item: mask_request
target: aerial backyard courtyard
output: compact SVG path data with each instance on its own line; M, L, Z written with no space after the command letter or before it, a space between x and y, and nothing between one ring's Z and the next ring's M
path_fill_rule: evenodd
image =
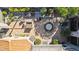
M35 8L31 7L30 8L28 7L10 7L4 8L6 7L2 8L1 6L0 11L0 50L3 51L78 51L79 49L79 38L78 40L79 34L79 20L78 22L79 16L79 8L62 7L62 8L60 7L56 8L58 7L54 7L45 8L47 7L40 8L42 7L38 8L40 7Z

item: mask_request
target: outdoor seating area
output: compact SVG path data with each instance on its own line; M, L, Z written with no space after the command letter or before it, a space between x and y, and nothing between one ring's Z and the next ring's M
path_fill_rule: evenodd
M14 21L9 24L8 29L9 29L6 33L6 34L2 39L1 37L0 42L2 42L0 45L0 50L5 51L31 51L32 50L32 46L37 45L41 46L42 45L50 45L50 43L52 39L49 37L54 33L48 32L47 33L44 27L45 24L49 22L48 20L40 23L40 21L38 21L38 23L31 19L26 19L25 17L25 20L19 20L18 22ZM12 36L9 36L10 35Z
M31 51L32 49L32 47L39 47L37 46L43 47L41 46L45 47L43 45L50 47L51 44L52 48L54 44L55 46L58 45L58 46L61 45L63 49L62 43L63 44L68 43L74 43L75 41L76 45L79 45L79 41L78 34L79 31L77 31L79 28L79 20L78 22L79 16L70 17L70 15L68 18L68 14L66 15L65 13L63 16L63 12L60 11L64 11L67 10L69 12L68 8L55 8L55 9L51 7L52 8L43 7L45 8L39 7L41 8L35 8L27 7L29 8L24 7L20 8L21 7L8 7L6 8L1 8L0 11L0 18L1 18L0 22L1 20L0 25L0 50L17 51L21 50L24 51ZM73 36L70 40L69 36L70 37ZM70 8L69 8L69 9L73 10ZM78 37L76 38L73 37ZM74 31L76 32L73 32Z

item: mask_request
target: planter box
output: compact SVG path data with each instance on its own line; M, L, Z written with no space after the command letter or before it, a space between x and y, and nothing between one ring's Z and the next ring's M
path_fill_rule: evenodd
M6 39L1 39L0 42L0 51L30 51L31 49L31 45L29 41L23 38L4 38Z
M0 51L8 51L9 49L9 42L4 40L0 40Z

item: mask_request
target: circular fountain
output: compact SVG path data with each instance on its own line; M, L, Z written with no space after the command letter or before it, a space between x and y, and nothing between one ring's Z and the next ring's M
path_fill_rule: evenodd
M49 22L44 25L44 29L47 31L52 31L53 29L53 24L50 22Z

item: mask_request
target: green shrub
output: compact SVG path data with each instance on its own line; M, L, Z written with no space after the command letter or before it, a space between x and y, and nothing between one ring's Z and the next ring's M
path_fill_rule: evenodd
M41 44L41 40L40 39L36 39L34 42L35 45L37 45Z
M57 39L52 39L52 42L49 44L59 44L59 40Z
M59 40L55 39L53 40L53 44L59 44Z

